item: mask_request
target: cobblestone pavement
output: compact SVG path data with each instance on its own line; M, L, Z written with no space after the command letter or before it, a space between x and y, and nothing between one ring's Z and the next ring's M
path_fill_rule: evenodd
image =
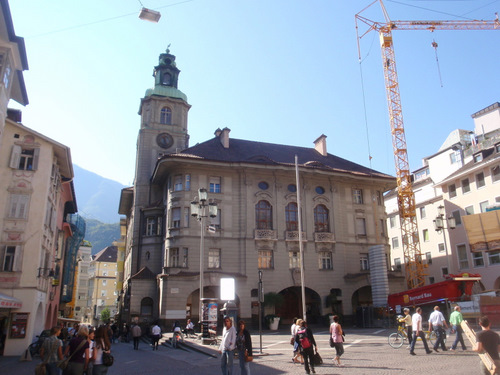
M418 342L415 351L417 356L410 356L406 345L397 350L388 346L388 336L394 330L386 329L360 329L352 328L347 330L345 350L342 360L345 367L339 368L331 362L335 351L328 346L328 332L325 327L312 327L324 364L316 367L316 374L414 374L447 373L457 375L478 374L479 358L477 354L469 350L464 352L460 350L426 354L422 344ZM171 348L168 341L157 351L153 351L148 343L142 342L138 351L133 350L133 343L114 344L112 350L116 362L108 371L108 375L140 375L173 374L177 375L192 374L208 375L221 374L219 357L215 347L202 345L195 339L186 339L187 348L175 349ZM252 375L305 374L304 366L291 363L292 351L288 329L277 333L265 332L262 337L263 355L260 354L260 336L255 332L251 332L254 350L254 361L251 365ZM41 361L38 357L29 362L20 362L18 357L0 357L0 375L33 375L35 365ZM233 375L241 375L237 358L234 362ZM454 339L454 335L448 339Z

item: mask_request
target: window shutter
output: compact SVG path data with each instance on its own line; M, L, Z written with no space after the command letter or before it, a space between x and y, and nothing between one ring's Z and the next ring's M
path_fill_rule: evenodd
M35 148L34 150L33 161L32 170L37 170L38 168L38 163L40 150L39 148Z
M22 150L22 148L18 145L13 145L12 148L11 154L9 167L14 169L18 169L19 167L20 157Z

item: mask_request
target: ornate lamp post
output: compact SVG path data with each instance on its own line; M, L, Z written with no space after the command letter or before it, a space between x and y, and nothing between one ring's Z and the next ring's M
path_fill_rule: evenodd
M200 223L200 284L199 291L200 289L199 313L200 325L202 324L203 318L203 305L204 273L204 236L206 228L205 221L207 217L216 217L218 208L216 203L213 201L208 202L208 191L204 188L200 188L198 191L198 197L195 197L191 204L191 216L195 217ZM209 334L201 327L200 327L203 334Z
M443 235L444 246L445 248L448 267L448 274L451 274L451 269L450 260L448 252L448 247L446 243L446 239L444 229L456 229L456 222L455 218L450 215L445 221L445 207L441 204L438 208L438 214L433 222L436 232L441 232ZM447 227L445 227L445 223L447 220Z

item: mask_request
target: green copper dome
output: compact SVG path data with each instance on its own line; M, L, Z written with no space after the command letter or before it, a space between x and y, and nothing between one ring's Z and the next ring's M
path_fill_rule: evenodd
M175 98L181 99L187 102L187 97L183 92L176 88L171 86L155 85L154 89L150 89L146 90L145 97L154 96L154 95L159 96Z

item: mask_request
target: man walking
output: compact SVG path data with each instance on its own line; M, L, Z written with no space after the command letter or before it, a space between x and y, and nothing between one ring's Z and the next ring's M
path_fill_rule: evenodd
M233 362L234 350L236 346L236 340L237 336L236 329L232 325L232 319L228 316L224 316L224 326L222 338L221 343L219 348L219 352L221 355L221 365L222 375L232 375L233 371Z
M135 324L132 328L132 333L134 348L134 350L138 350L139 342L140 338L142 334L142 331L139 325L137 324Z
M161 333L161 329L156 322L155 324L152 328L151 332L152 334L153 346L153 350L158 350L158 345Z
M448 326L444 317L440 310L439 306L435 306L434 311L430 314L429 321L429 331L432 329L435 333L437 338L433 348L434 352L438 352L438 348L441 344L441 350L446 351L447 349L444 340L446 333L443 328L443 324L447 329Z
M410 350L410 355L416 355L414 351L415 346L418 336L422 339L423 344L427 354L433 353L428 346L423 330L422 321L422 308L418 307L412 317L413 338L411 343Z
M495 332L490 329L490 322L487 316L483 316L479 319L479 323L483 331L478 332L476 335L477 344L473 346L473 350L480 353L487 352L498 367L500 363L500 358L499 354L500 348L500 336ZM487 369L482 360L481 359L480 364L482 374L487 375L491 372Z
M452 352L453 351L457 348L459 341L461 345L463 350L467 350L463 337L463 331L461 327L461 323L463 320L463 314L462 316L460 305L459 307L458 305L454 307L454 310L450 316L449 322L452 327L452 330L456 332L456 338L451 348Z

